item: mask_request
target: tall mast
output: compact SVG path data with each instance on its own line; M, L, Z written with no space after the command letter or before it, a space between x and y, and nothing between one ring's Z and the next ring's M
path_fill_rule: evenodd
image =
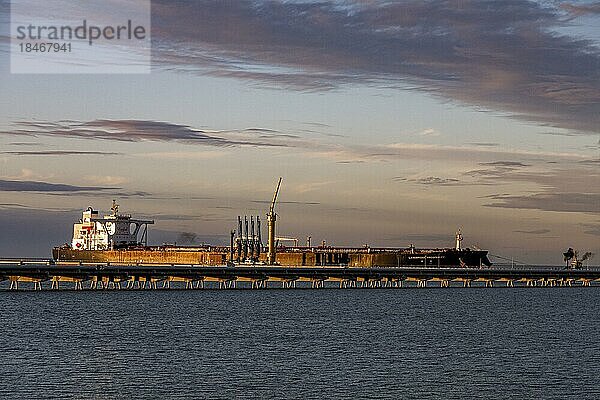
M274 210L282 179L280 176L273 198L269 211L267 215L268 225L268 254L267 258L268 264L272 265L275 264L276 256L275 240L276 234L276 219L277 215Z

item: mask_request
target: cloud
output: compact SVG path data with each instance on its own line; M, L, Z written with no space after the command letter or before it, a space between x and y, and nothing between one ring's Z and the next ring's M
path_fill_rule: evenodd
M581 164L593 166L600 166L600 159L590 159L588 160L584 160L580 161Z
M503 178L512 182L520 182L533 183L542 188L549 193L585 193L600 194L600 171L590 168L584 168L575 167L571 168L565 168L547 169L535 171L533 170L525 171L521 170L507 173Z
M295 184L291 189L294 193L301 194L311 193L317 191L327 190L328 187L331 187L336 183L331 181L318 181L316 182L299 182Z
M542 235L551 232L549 229L538 229L534 230L518 230L512 231L516 233L521 233L531 235Z
M92 184L99 185L108 185L112 186L117 185L121 185L129 181L127 178L120 176L106 176L92 175L83 176L86 181Z
M421 178L414 181L417 183L425 185L455 185L460 183L460 180L453 178L443 178L430 176L430 177Z
M337 164L361 164L366 162L363 160L343 160L341 161L336 161Z
M540 159L549 158L554 160L559 158L572 159L584 159L584 155L564 152L556 152L536 151L513 149L515 150L506 150L498 148L490 148L478 146L449 146L433 144L401 143L394 143L385 145L355 146L354 149L369 158L375 159L379 158L388 159L398 158L411 159L446 160L455 160L476 161L485 162L485 160L503 158L517 158L520 160L528 158L533 159Z
M28 208L28 206L23 204L17 203L0 203L0 209L17 209Z
M136 156L142 157L164 159L175 159L198 160L217 159L226 156L228 153L225 151L217 150L215 151L207 151L185 152L181 151L177 152L161 152L141 153L137 153Z
M402 143L358 145L347 145L312 142L303 147L308 151L304 154L308 157L317 157L344 163L375 162L383 162L399 160L423 160L440 161L452 163L469 162L484 162L491 159L538 160L578 160L583 160L587 157L577 153L536 151L494 148L478 146L450 146L434 144Z
M223 217L222 217L217 214L213 213L209 213L198 215L184 214L153 213L155 214L142 214L138 216L146 219L152 219L158 221L201 221L205 222L220 221L224 221ZM229 221L229 219L225 219L225 221ZM215 206L210 208L216 208ZM230 209L229 207L224 209Z
M41 173L28 168L22 168L18 174L13 175L3 177L9 180L24 181L46 181L54 178L54 174L47 171L44 171Z
M153 4L153 60L159 68L247 80L272 87L294 88L301 90L326 90L357 83L422 91L484 110L495 110L525 120L582 133L600 131L600 50L595 42L561 34L555 29L564 26L566 19L597 12L597 4L556 6L551 2L535 2L524 0L476 0L458 3L444 0L394 2L351 0L340 2L238 0L234 1L209 0L195 1L155 0Z
M77 186L66 184L58 184L45 182L33 181L6 180L0 179L0 191L9 192L57 192L61 193L70 192L81 192L102 191L114 189L118 189L119 188Z
M465 172L464 175L469 177L476 178L481 182L493 180L497 181L501 179L508 180L514 180L515 176L514 172L519 169L531 166L519 161L496 161L492 162L481 162L477 164L486 168L472 170Z
M585 223L580 225L587 230L583 232L590 235L599 236L600 236L600 223L595 223L597 224L591 223Z
M101 192L104 196L104 198L136 198L155 199L159 199L161 200L165 198L155 196L148 192L138 190L138 191L123 192L119 190L115 191L112 191L113 188L106 188ZM98 192L95 193L91 191L86 191L84 192L78 193L78 196L85 197L98 198L99 194ZM60 196L60 193L49 193L51 194Z
M573 137L578 136L581 134L573 131L564 131L558 132L550 131L548 132L540 132L540 134L545 135L556 136Z
M570 3L561 4L560 7L569 13L572 19L583 15L596 14L600 14L600 1L595 3L585 4L568 4Z
M483 165L501 167L512 167L510 168L517 167L526 167L531 165L527 164L526 164L522 162L512 161L495 161L493 162L483 162L479 163L479 165Z
M10 142L12 143L8 143L8 145L15 146L36 146L41 145L41 143L35 142Z
M122 153L111 152L91 151L4 151L0 153L6 155L31 156L58 156L81 155L122 155Z
M524 209L532 209L545 211L566 212L571 212L600 215L600 193L579 193L575 192L565 193L553 193L545 192L536 194L523 196L503 195L492 195L487 197L497 201L497 202L488 204L485 206L492 207Z
M545 211L568 212L575 212L587 214L600 214L600 173L596 169L575 167L539 170L505 167L494 167L488 170L469 171L470 175L491 183L527 183L529 187L529 193L521 195L515 195L507 193L490 195L485 197L496 201L485 205L491 207L523 209L533 209Z
M432 128L428 128L418 133L418 135L422 136L431 137L435 137L440 136L440 133L436 130Z
M584 193L600 194L600 173L591 169L575 167L549 169L545 166L541 169L531 164L519 161L501 160L477 163L483 168L465 171L457 177L440 177L436 176L418 177L394 177L393 181L400 182L413 183L430 186L485 186L512 185L514 191L514 184L527 183L531 191L539 190L541 195L551 194ZM489 198L505 201L501 203L496 203L492 206L499 206L520 208L515 200L520 200L521 206L525 199L531 200L546 198L542 197L513 197L509 194L492 194ZM571 206L567 206L567 210L573 209Z
M392 178L398 182L407 182L416 183L421 185L434 186L454 186L463 184L459 179L453 178L444 178L432 176L427 176L429 177L415 178L410 179L402 177L398 177Z
M21 121L13 123L13 128L0 132L0 134L35 137L42 136L103 140L123 142L171 142L220 148L214 152L165 152L139 153L138 156L161 158L175 158L192 159L213 158L225 155L228 148L248 147L304 150L306 156L325 159L346 164L353 163L404 160L431 160L455 162L464 161L483 161L493 159L504 159L507 164L520 162L512 159L566 159L585 160L586 156L578 153L533 151L513 149L507 150L497 147L473 145L459 146L449 146L434 144L402 143L376 144L344 144L340 142L330 142L331 138L306 138L292 132L284 132L267 128L253 128L222 130L200 129L185 125L162 121L142 120L113 120L101 119L90 121ZM505 168L509 168L518 164L512 164Z
M495 147L499 146L499 143L483 142L475 142L471 143L467 143L467 145L479 147Z
M294 135L281 133L270 129L252 128L233 130L212 131L193 128L189 126L167 122L147 120L105 120L81 121L19 121L14 124L15 128L1 132L6 135L29 136L33 137L44 136L116 141L127 142L176 142L221 147L247 146L258 147L289 147L301 138Z

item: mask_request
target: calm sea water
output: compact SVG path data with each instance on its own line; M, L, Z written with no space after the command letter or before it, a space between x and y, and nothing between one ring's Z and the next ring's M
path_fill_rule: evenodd
M1 329L0 334L0 398L31 399L63 398L68 399L269 398L390 398L481 398L600 399L600 292L599 288L499 289L273 290L242 290L95 292L0 292Z

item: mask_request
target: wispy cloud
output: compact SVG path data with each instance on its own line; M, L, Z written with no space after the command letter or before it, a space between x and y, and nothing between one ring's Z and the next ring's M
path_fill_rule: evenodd
M109 186L121 185L129 181L127 178L120 176L113 176L105 175L107 176L93 175L84 176L85 181L95 185L111 185Z
M493 162L480 162L479 164L482 168L465 172L464 175L481 180L493 180L497 182L501 179L505 179L512 180L515 176L514 171L530 166L531 165L516 161L495 161Z
M520 233L530 235L541 235L546 234L552 232L548 229L536 229L532 230L518 230L512 231L516 233Z
M556 136L571 137L575 137L580 135L581 134L573 131L548 131L546 132L540 132L540 134L545 135Z
M403 143L394 143L385 145L357 146L344 150L349 151L354 150L355 154L359 157L372 160L381 159L385 160L402 159L465 161L475 161L484 162L491 159L505 159L509 162L526 159L550 159L554 160L561 159L565 159L580 160L585 159L584 155L565 152L537 151L518 149L505 149L494 147L487 147L467 145L465 146L452 146L433 144ZM343 151L339 155L339 157L344 157Z
M537 194L516 196L510 195L493 195L488 197L497 201L492 203L486 205L492 207L523 209L531 209L544 211L567 212L572 212L588 214L600 215L600 193L579 193L575 192L565 193L553 193L546 192Z
M598 236L600 236L600 223L585 223L580 225L585 229L584 233L591 235Z
M468 170L454 177L440 177L436 176L418 177L397 177L393 178L396 182L434 187L459 186L478 186L490 188L496 188L501 186L507 193L493 193L482 197L486 202L483 206L500 208L521 209L600 215L600 172L594 168L582 167L580 163L551 168L515 161L499 160L501 161L479 162L480 169ZM537 232L537 230L530 231L520 230L524 234Z
M41 143L35 142L10 142L12 143L8 143L8 145L13 146L37 146L41 145Z
M435 144L404 143L374 144L344 144L327 137L307 138L294 131L287 132L266 128L249 128L222 130L214 129L201 129L186 125L162 121L142 120L115 120L102 119L90 121L23 121L15 122L12 129L0 131L0 134L35 137L53 137L74 138L91 140L129 142L173 142L191 145L221 148L212 152L185 152L181 153L165 152L139 153L139 156L162 158L210 158L219 157L226 154L227 148L251 147L281 149L299 149L308 157L323 158L344 164L402 160L429 160L459 162L464 161L484 161L492 159L503 159L505 163L518 163L525 159L547 159L551 160L564 159L582 161L588 159L584 155L576 153L512 149L508 150L495 146L468 145L462 146L451 146ZM519 165L508 164L493 166L497 168L511 168ZM55 154L48 150L48 155ZM96 152L103 155L110 153Z
M46 151L40 150L42 151L6 151L0 152L0 154L8 155L25 156L60 156L83 155L100 155L104 156L109 155L120 155L123 153L112 152L90 151Z
M565 3L560 5L561 8L567 11L570 15L569 19L573 19L580 16L584 15L593 14L600 14L600 2L596 2L594 3L585 4L581 4Z
M466 172L470 176L491 184L506 184L525 183L529 185L529 193L523 194L493 194L485 197L494 201L485 205L492 207L523 209L533 209L545 211L574 212L589 214L600 214L600 173L592 168L572 167L562 167L551 169L537 170L533 167L515 165L511 166L503 162L498 165L489 164L487 168Z
M139 153L134 154L139 157L162 159L172 159L195 160L204 160L215 159L220 158L226 156L229 152L220 150L212 151L205 151L185 152L182 151L178 152L161 152Z
M494 161L492 162L485 162L479 163L480 165L498 167L505 167L509 168L524 167L531 166L528 164L526 164L522 162L512 161Z
M270 86L312 90L326 90L350 83L405 88L431 93L485 110L500 111L536 123L582 132L600 132L600 51L597 43L557 33L553 28L561 28L569 18L597 12L598 4L557 6L552 2L535 2L524 0L476 0L458 3L446 0L389 2L384 0L329 2L300 1L286 2L255 0L222 1L218 0L194 1L155 0L153 4L153 48L155 64L163 68L249 80Z
M456 186L465 184L460 180L456 178L447 178L432 176L427 176L429 177L413 178L397 177L393 178L394 181L401 182L409 182L427 186Z
M45 181L53 178L54 176L51 172L50 174L46 173L40 173L28 168L22 168L17 175L7 176L3 177L10 180L25 181Z
M300 194L304 194L313 192L318 191L326 190L328 186L333 186L336 182L328 181L313 181L311 182L297 182L292 189L293 192Z
M574 193L593 193L600 194L600 171L589 168L569 167L571 168L562 168L538 170L520 170L506 171L499 176L496 182L503 180L510 182L517 182L532 183L550 193ZM530 190L536 190L533 186ZM600 207L600 203L596 206Z
M129 142L175 142L220 147L248 146L259 147L290 147L294 142L300 140L297 136L269 129L255 128L250 128L235 130L208 130L198 129L185 125L159 121L145 120L107 120L79 121L19 121L14 124L14 129L0 132L7 135L28 136L32 137L45 136Z
M428 128L424 130L419 132L418 131L418 135L428 137L435 137L440 136L440 132L432 128Z
M467 143L467 145L479 147L495 147L499 146L499 143L485 142L474 142L470 143Z
M61 193L70 192L90 192L110 190L119 188L84 186L77 186L66 184L53 183L34 181L4 180L0 178L0 191L9 192L57 192Z
M580 161L580 163L585 165L594 166L600 167L600 158L598 159L592 159L584 160Z

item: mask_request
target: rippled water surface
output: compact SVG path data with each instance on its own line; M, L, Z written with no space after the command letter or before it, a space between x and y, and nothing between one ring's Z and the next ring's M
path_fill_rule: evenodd
M229 398L415 398L600 399L599 288L503 289L272 290L242 290L95 292L0 292L1 328L0 398L30 399Z

